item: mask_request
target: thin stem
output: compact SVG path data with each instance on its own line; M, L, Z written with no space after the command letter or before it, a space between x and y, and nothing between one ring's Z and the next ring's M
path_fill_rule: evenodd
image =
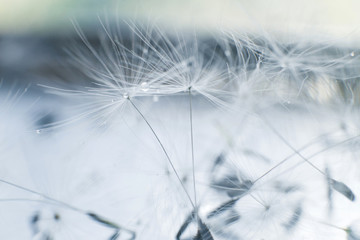
M177 172L166 150L159 138L158 136L148 121L142 113L130 98L129 97L127 98L132 105L142 118L145 122L155 137L165 155L171 167L180 183L190 202L193 208L195 209L195 206L190 196Z
M339 227L335 225L321 221L317 221L320 223L327 226L340 230L347 232L350 231L348 229L341 227Z
M316 166L312 163L306 158L297 150L291 145L288 142L271 124L264 118L263 119L263 120L268 126L283 142L299 156L307 163L323 175L326 176L326 174Z
M39 196L43 197L43 198L56 203L70 209L74 210L74 211L83 213L85 212L81 210L66 203L55 199L41 193L30 189L25 187L23 187L14 183L6 181L7 180L0 179L0 183L1 182L19 189L32 193Z
M275 169L279 167L279 166L283 164L297 154L295 153L293 153L289 155L281 161L272 167L259 177L255 180L253 181L253 185L254 184L258 181L260 180L271 172ZM312 145L313 143L313 141L312 141L308 143L301 147L302 148L297 149L298 152L303 150L307 148L307 147Z
M297 154L298 153L292 153L292 154L285 158L281 161L272 167L259 177L255 180L253 181L253 185L254 184L258 181L260 180L271 172L275 169L279 167L279 166L283 164ZM310 142L299 149L296 151L300 151L304 149L305 149L312 144L314 143Z
M297 154L297 152L301 151L305 149L309 146L313 144L313 142L309 142L300 148L295 152L291 154L278 163L263 174L255 180L254 179L253 184L260 180L274 170ZM326 151L341 145L345 143L353 140L359 137L359 135L352 137L337 143L329 147L324 148L321 150L309 156L308 156L307 160L309 160L322 153ZM294 166L299 166L297 165L301 164L305 162L302 162Z
M340 142L336 143L317 152L316 152L308 157L308 160L313 158L324 152L336 147L340 146L340 145L353 140L360 137L360 135L356 135L356 136L349 138ZM293 168L297 167L305 162L300 162L290 168L285 170L281 173L279 174L282 174L293 169ZM325 175L327 179L328 177L324 172L324 176ZM330 179L332 179L331 177Z
M267 206L254 196L253 194L249 193L249 194L255 201L261 205L266 209L270 208Z
M42 202L48 204L56 204L63 207L71 210L75 212L89 216L93 220L103 224L107 226L108 227L113 228L119 230L124 230L130 233L134 236L136 234L133 231L118 225L117 224L103 218L99 215L77 208L71 205L56 199L50 197L46 195L36 191L16 184L5 180L4 179L0 179L0 183L1 182L14 187L22 190L28 192L32 193L50 201L51 202L41 201L43 200L29 199L20 199L22 198L14 199L0 199L0 201L27 201Z
M197 206L197 202L196 187L195 169L195 165L194 150L194 146L193 129L193 125L192 108L192 100L191 87L189 87L189 105L190 119L190 123L191 141L191 147L192 165L193 185L194 193L194 200L195 206ZM197 214L196 215L197 217Z

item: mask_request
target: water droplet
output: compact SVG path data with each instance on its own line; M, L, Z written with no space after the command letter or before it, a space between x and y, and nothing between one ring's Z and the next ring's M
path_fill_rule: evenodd
M126 91L123 95L123 98L128 99L129 99L129 95Z
M231 51L227 50L224 52L225 56L229 57L230 56L230 52Z
M286 69L284 68L288 68L288 64L286 60L282 60L284 61L280 61L280 64L281 68Z
M37 129L36 132L38 134L39 134L43 131L41 129Z
M142 81L141 86L142 91L147 92L149 90L148 83L149 82L143 82Z
M355 52L353 50L350 54L351 57L354 57L355 56Z

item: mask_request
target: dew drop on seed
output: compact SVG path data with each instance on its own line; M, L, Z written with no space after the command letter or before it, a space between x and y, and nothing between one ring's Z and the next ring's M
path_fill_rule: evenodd
M148 82L143 82L142 81L141 86L142 91L147 92L149 89Z
M353 50L350 54L351 57L354 57L355 56L355 52Z
M123 98L128 99L129 98L129 94L126 92L123 94Z

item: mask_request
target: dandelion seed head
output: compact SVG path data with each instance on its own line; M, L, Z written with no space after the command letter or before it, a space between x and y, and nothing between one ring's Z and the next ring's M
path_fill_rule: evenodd
M237 203L235 208L241 217L238 221L239 226L240 225L249 227L249 231L244 231L246 236L252 239L256 239L268 236L282 236L287 233L283 227L282 229L283 224L286 224L293 215L293 211L296 207L295 204L296 200L294 198L280 194L272 194L260 193L260 196L255 192L252 196L250 195L246 196Z

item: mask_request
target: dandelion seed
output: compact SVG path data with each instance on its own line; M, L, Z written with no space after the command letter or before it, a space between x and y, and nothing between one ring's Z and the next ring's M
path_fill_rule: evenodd
M119 226L116 224L94 213L89 212L85 214L90 217L90 218L110 228L116 229L116 230L115 234L109 239L117 239L117 238L120 234L121 231L123 231L129 234L130 235L128 239L127 237L128 240L133 240L137 237L136 236L135 232L129 230Z
M71 205L65 202L60 201L39 192L33 190L2 179L0 179L1 182L7 185L18 189L41 197L46 200L40 200L38 201L50 206L52 205L66 209L70 210L81 215L86 215L90 217L94 221L100 223L105 226L109 228L115 229L118 231L122 231L126 233L126 234L130 236L127 240L134 240L136 235L135 232L121 226L97 214L91 212L87 212ZM56 226L50 223L49 230L47 224L44 229L39 227L39 222L43 217L37 212L31 218L30 224L35 236L52 236L52 230L53 232ZM55 222L59 222L61 219L60 214L56 212L51 211L50 215L48 210L44 218L45 219L51 219ZM11 200L26 201L36 201L38 200L26 199L13 199Z
M360 235L353 232L355 231L352 229L348 229L348 233L347 240L360 240Z
M217 167L222 165L225 161L225 158L223 153L221 153L221 154L217 156L212 167L212 171L214 171Z
M181 226L176 235L176 240L181 240L181 236L183 235L185 231L188 227L193 221L194 219L194 213L192 212L185 220L183 224Z
M190 227L191 223L196 223L197 226L196 227L197 230L196 235L194 235L192 236L194 240L213 240L212 234L211 233L209 229L196 214L194 210L185 220L183 224L181 226L176 235L176 239L179 240L181 240L186 230Z
M238 222L241 218L241 217L236 211L232 210L233 211L230 211L229 215L226 219L225 222L225 226L227 225L231 225L230 224Z
M345 238L348 240L360 240L360 239L359 220L357 220L353 222L346 228L341 227L325 222L319 222L321 223L332 228L343 231L345 232L347 237Z
M333 179L330 179L330 183L333 189L335 190L347 198L351 201L355 201L355 196L351 189L348 186L341 182L337 181Z
M37 227L38 223L39 219L40 221L40 217L38 213L34 213L36 214L32 216L30 222L31 227L34 235L38 233L39 232L38 225Z
M153 49L155 51L155 55L159 60L163 73L161 79L158 85L158 89L162 95L171 95L188 92L189 88L192 88L193 94L197 94L206 98L210 101L221 106L227 106L226 102L220 98L228 97L230 92L229 89L225 89L230 85L225 81L231 81L226 78L225 71L220 67L224 65L216 56L211 56L208 60L203 56L203 52L199 48L199 41L195 36L192 38L187 38L181 35L177 35L173 42L167 35L160 33L159 34L163 42L163 46L154 46L149 42L145 42L149 49ZM135 34L142 36L141 32L134 30ZM212 55L216 54L213 50Z
M220 181L214 183L213 186L216 190L221 191L225 191L229 197L235 197L244 196L250 189L253 185L253 181L249 180L240 181L238 177L236 176L230 176L226 177Z
M111 236L109 240L117 240L120 234L119 230L118 232L117 230L114 235Z
M214 239L209 229L201 220L200 218L198 221L199 229L197 234L195 238L193 239L196 240L214 240Z
M45 128L49 126L55 122L55 116L52 114L49 113L45 114L41 114L44 116L42 116L36 121L35 125L42 128Z
M240 198L234 198L236 199L232 199L224 203L220 206L211 212L207 215L207 218L211 218L216 216L219 215L225 211L231 211L233 207Z
M329 168L326 165L325 171L327 184L328 188L327 189L327 195L329 208L329 212L331 212L333 208L333 203L332 199L333 193L333 188L331 184L331 180Z
M110 221L103 218L94 213L88 212L90 213L86 213L86 215L87 215L94 220L105 225L106 226L110 227L111 228L120 229L120 227L114 223L110 222Z
M346 197L347 198L351 201L354 201L355 199L355 195L347 185L341 182L337 181L333 179L330 179L330 184L334 190L335 190ZM300 153L286 141L286 139L272 127L268 121L265 118L263 119L275 134L290 148L307 163L313 168L322 174L322 175L327 176L326 173L321 170L317 167Z
M293 214L288 223L282 225L286 228L287 231L289 231L295 227L298 223L300 219L303 212L303 210L302 206L298 206L295 210Z

